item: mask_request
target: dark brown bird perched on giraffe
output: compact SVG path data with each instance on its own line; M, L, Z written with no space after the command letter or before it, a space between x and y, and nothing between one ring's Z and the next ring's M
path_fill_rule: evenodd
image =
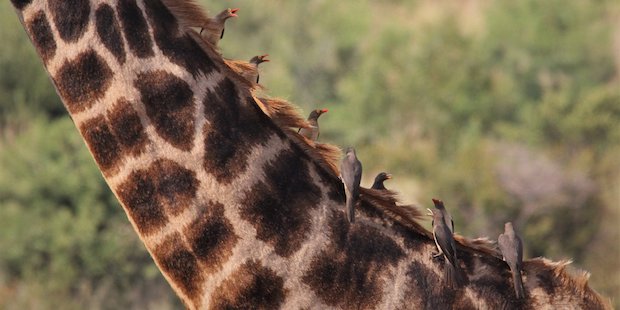
M213 18L201 29L200 34L209 42L215 46L217 46L219 42L224 36L225 26L227 20L234 17L237 17L238 8L229 8L222 11Z
M381 172L376 176L373 185L370 187L373 189L381 190L385 190L387 189L384 184L384 180L385 181L392 178L392 175L385 172Z
M454 234L454 225L452 219L441 200L436 199L432 199L435 206L436 210L427 209L432 217L433 236L439 253L433 256L436 257L442 256L445 258L444 277L447 286L451 288L458 288L463 286L466 282L458 261L457 254L457 250L453 234Z
M305 128L300 128L298 131L299 134L312 141L317 141L320 134L320 130L319 126L318 119L321 115L329 111L326 109L316 109L311 112L308 117L307 120L310 126L311 127Z
M252 84L257 83L258 85L260 76L259 73L259 65L264 62L269 62L268 54L258 55L251 58L248 62L236 60L225 60L226 64Z
M511 222L507 222L505 225L504 233L499 235L498 240L498 245L504 260L510 267L513 277L514 288L517 299L523 299L525 296L524 288L521 276L523 256L523 246L522 241L518 234L515 232Z
M342 160L340 169L341 173L341 179L344 185L346 200L346 209L345 209L348 221L352 224L355 220L355 208L359 200L361 176L362 176L362 167L361 162L357 159L355 150L352 146L346 149L345 157Z

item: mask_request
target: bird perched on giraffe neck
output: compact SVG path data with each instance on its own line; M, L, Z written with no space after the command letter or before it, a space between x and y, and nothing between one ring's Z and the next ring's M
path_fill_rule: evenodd
M349 146L346 151L345 156L342 161L340 169L341 173L341 178L344 185L346 200L346 209L345 209L348 221L353 223L355 219L355 207L359 200L360 186L362 171L362 167L361 162L357 159L355 149Z
M259 82L259 73L258 68L261 63L265 62L269 62L267 53L266 55L261 55L252 57L249 62L236 60L225 60L226 64L232 69L244 78L244 79L253 84Z
M372 189L383 190L387 190L385 186L384 185L384 181L392 178L391 174L389 174L385 172L381 172L376 176L373 184L371 187Z
M427 209L432 217L433 237L439 252L438 256L443 255L445 260L444 273L444 279L446 282L446 286L453 288L458 288L464 285L466 281L457 259L457 250L453 234L454 229L452 220L442 201L437 199L432 199L436 209L434 210Z
M320 131L318 122L318 118L323 114L329 111L326 109L316 109L311 112L307 120L310 126L309 128L300 128L298 132L299 134L312 141L317 141L320 134Z
M525 297L523 284L521 276L523 253L523 247L521 238L515 232L511 222L507 222L505 225L504 233L499 235L498 240L498 244L499 248L502 253L504 261L509 265L513 276L513 280L516 297L517 299L521 299Z
M222 11L214 17L210 19L208 23L201 29L201 35L208 41L216 47L219 42L223 37L225 29L225 24L228 19L233 17L237 17L238 8L231 9L229 8Z

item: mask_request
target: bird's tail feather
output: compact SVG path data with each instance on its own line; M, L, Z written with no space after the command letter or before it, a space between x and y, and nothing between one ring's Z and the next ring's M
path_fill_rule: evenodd
M455 289L459 288L465 285L467 281L466 280L466 276L459 266L454 266L448 262L446 262L444 270L444 278L448 287Z
M354 223L355 217L355 208L356 200L351 197L347 197L346 206L346 212L347 218L350 223Z
M525 297L524 289L520 270L519 268L515 268L514 271L513 275L513 279L516 297L517 299L521 299Z

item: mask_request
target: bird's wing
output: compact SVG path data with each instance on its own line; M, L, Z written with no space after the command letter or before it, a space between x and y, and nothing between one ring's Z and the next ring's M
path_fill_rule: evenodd
M498 246L503 255L506 262L512 263L517 262L517 252L515 248L515 245L513 241L510 237L504 234L501 234L498 238Z
M456 258L456 248L454 240L452 234L446 226L438 225L435 230L435 234L436 242L441 249L447 259L451 264L455 266L457 265Z
M523 246L521 238L517 235L515 234L516 249L517 259L518 264L522 264L521 263L523 259Z

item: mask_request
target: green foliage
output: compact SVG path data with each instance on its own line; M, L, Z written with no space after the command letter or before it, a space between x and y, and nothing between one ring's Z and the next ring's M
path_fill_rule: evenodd
M96 296L98 302L105 300L105 306L112 308L129 306L133 303L144 302L141 298L148 294L147 290L167 288L144 248L127 221L125 215L106 185L71 121L67 117L53 122L34 119L26 130L9 143L5 143L0 156L0 164L3 168L0 178L0 226L3 232L0 236L0 267L5 283L0 285L13 286L18 280L33 284L41 297L46 296L48 306L56 305L66 307L69 300L73 300L75 307L88 306ZM113 282L114 288L108 288Z

